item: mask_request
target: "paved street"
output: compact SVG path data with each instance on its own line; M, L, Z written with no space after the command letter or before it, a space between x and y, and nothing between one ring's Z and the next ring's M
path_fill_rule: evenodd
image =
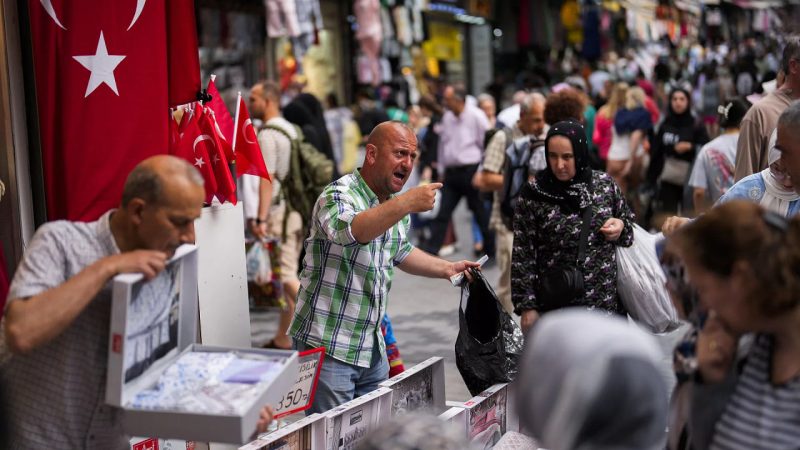
M446 389L446 399L453 401L465 401L471 397L455 365L454 345L458 331L458 306L460 291L448 282L412 276L398 270L395 275L391 290L388 310L401 353L407 367L433 356L445 357ZM463 201L454 214L459 251L446 259L473 259L469 211ZM253 344L262 344L271 338L277 325L277 313L253 313L252 320ZM657 337L664 354L662 372L669 385L673 384L671 372L671 349L680 332L676 332L667 336ZM499 272L496 265L484 271L491 283L495 284Z

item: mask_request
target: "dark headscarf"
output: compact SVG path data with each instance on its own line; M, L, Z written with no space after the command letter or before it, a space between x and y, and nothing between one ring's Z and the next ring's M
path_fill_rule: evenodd
M327 128L321 103L319 101L314 95L307 93L301 93L295 97L294 101L298 102L307 108L311 116L312 124L321 138L323 147L323 153L333 155L332 145Z
M580 123L573 121L563 121L555 124L549 130L545 142L546 163L547 167L537 173L535 183L531 186L534 199L556 204L570 213L578 212L590 203L590 188L592 173L588 145L584 127ZM556 178L550 165L549 152L549 141L554 136L563 136L570 140L574 156L576 175L570 181L561 181Z
M663 123L678 127L690 127L694 125L695 119L692 113L691 94L686 90L677 86L670 92L667 110L667 115ZM687 99L687 108L682 114L676 114L672 108L672 98L678 92L683 93Z
M332 161L336 161L333 155L333 148L327 126L325 124L325 117L322 112L322 106L317 98L310 94L300 94L287 105L283 109L283 117L290 122L302 128L307 140L315 147ZM338 178L339 174L335 163L333 169L334 177Z
M316 149L325 154L328 159L335 161L332 148L327 130L323 122L322 126L316 121L313 114L298 97L309 94L300 94L282 109L282 114L286 120L300 127L307 142L311 143ZM338 176L338 172L334 165L334 174ZM328 139L326 144L325 138Z

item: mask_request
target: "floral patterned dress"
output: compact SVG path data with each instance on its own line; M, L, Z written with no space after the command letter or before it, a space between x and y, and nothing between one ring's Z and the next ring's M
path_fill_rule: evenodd
M568 213L556 204L533 199L523 194L519 198L514 220L514 237L511 274L512 300L517 313L527 310L541 310L542 306L536 296L540 276L553 266L561 266L577 260L582 216L580 212ZM585 295L576 302L591 309L598 309L617 314L624 314L625 310L618 297L616 288L617 270L615 245L627 247L632 246L634 215L619 188L607 173L592 171L592 188L589 194L592 211L585 258L578 266L582 271L584 278ZM617 218L623 221L624 227L617 242L607 242L599 230L609 218Z

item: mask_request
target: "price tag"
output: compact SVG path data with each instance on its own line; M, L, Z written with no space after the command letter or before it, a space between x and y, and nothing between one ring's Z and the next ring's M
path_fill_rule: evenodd
M313 349L298 353L298 375L295 382L279 401L278 405L272 405L275 409L274 419L278 419L299 412L307 410L312 404L318 381L325 352L324 347Z

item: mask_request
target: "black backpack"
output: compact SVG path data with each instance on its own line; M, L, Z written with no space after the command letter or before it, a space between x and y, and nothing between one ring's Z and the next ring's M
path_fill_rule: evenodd
M539 148L544 147L544 140L527 140L521 144L510 139L506 148L503 175L503 187L500 193L499 199L500 203L500 214L504 224L509 230L513 230L513 218L517 200L523 188L528 182L530 174L530 170L529 166L531 158Z

